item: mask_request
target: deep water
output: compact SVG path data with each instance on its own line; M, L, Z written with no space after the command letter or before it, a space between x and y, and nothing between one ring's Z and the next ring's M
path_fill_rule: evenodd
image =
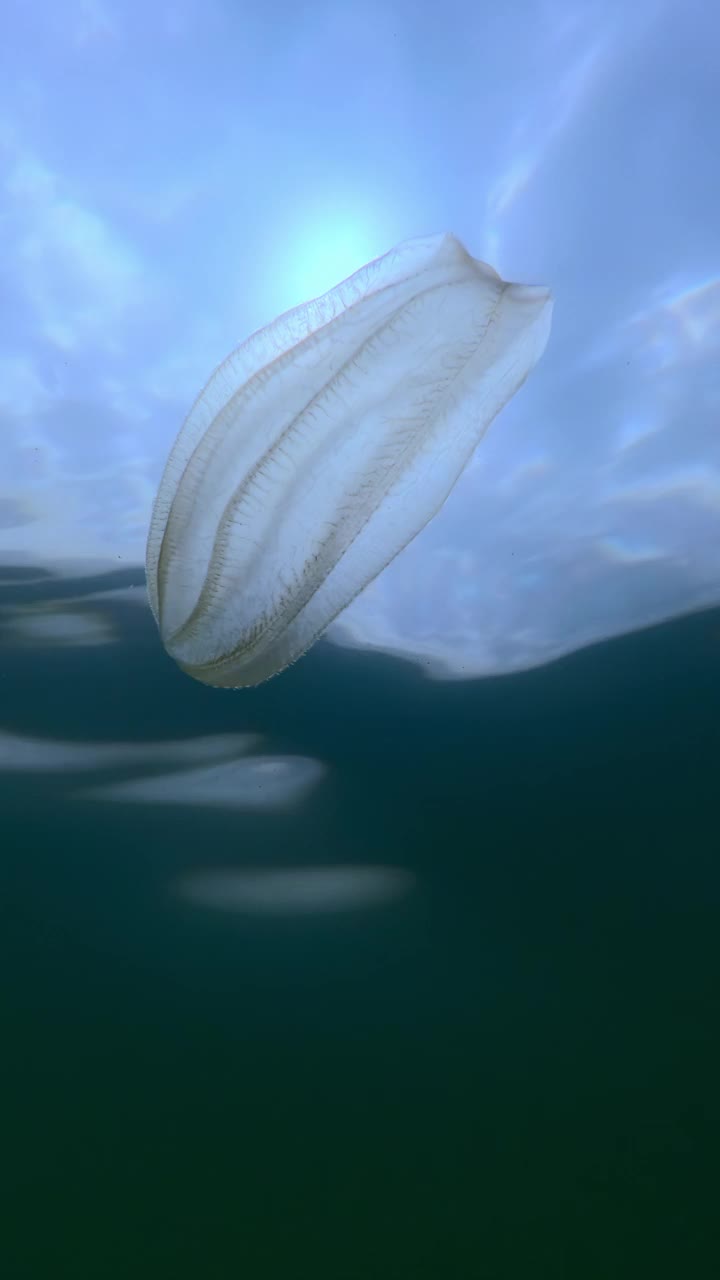
M101 802L89 789L128 775L127 767L21 769L8 737L2 762L1 935L3 1266L6 1280L311 1277L315 1280L603 1280L719 1276L718 1199L720 1040L720 614L709 612L589 649L541 670L490 681L435 683L410 664L321 645L287 673L256 690L235 693L207 690L178 673L160 646L136 571L76 582L7 570L2 576L0 683L4 734L63 743L138 743L249 731L265 735L265 750L313 757L327 767L327 777L296 808L266 813ZM369 864L408 868L417 884L404 899L363 911L268 917L204 910L172 892L179 876L206 868ZM62 606L83 615L83 593L103 589L86 607L111 627L106 644L53 643L22 633L23 616Z

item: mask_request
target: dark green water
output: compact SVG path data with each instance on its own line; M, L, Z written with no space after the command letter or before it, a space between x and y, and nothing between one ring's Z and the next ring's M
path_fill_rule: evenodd
M77 593L77 584L6 579L0 660L4 731L61 741L142 741L251 730L266 733L270 750L314 756L328 767L327 779L294 811L261 814L90 803L79 796L88 773L2 771L2 956L2 1267L6 1280L282 1277L344 1280L704 1277L719 1276L720 1009L720 618L709 613L589 650L543 670L503 680L437 685L403 663L320 647L288 673L258 690L234 694L206 690L180 675L163 655L139 589L136 602L105 597L118 642L98 647L50 647L13 638L12 611ZM408 867L418 878L414 894L377 910L297 919L252 919L193 908L170 894L169 884L188 867L368 863Z

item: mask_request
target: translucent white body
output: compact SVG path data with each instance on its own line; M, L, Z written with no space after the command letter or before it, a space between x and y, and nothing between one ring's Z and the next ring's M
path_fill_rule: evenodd
M452 235L442 235L408 242L367 266L319 299L290 311L247 340L217 369L193 407L169 456L154 507L145 560L150 601L167 651L187 673L208 684L231 687L258 684L296 660L353 599L437 513L493 418L521 385L546 347L553 304L546 289L504 283L492 268L473 259Z

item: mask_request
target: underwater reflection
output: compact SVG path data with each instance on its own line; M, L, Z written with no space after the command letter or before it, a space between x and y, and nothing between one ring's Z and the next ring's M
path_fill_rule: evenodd
M274 916L312 915L370 909L403 898L411 892L415 884L415 877L404 869L386 866L358 865L359 866L307 867L297 869L237 870L219 870L188 873L176 882L175 891L178 896L195 905L236 914Z

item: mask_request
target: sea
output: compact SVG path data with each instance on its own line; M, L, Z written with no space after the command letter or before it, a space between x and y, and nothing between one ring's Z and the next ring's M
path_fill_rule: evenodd
M0 887L1 1273L5 1280L306 1280L700 1280L720 1275L720 611L703 612L588 648L540 669L494 679L438 682L413 662L321 643L286 673L255 689L218 692L183 676L161 648L138 569L73 578L11 565L0 572Z

